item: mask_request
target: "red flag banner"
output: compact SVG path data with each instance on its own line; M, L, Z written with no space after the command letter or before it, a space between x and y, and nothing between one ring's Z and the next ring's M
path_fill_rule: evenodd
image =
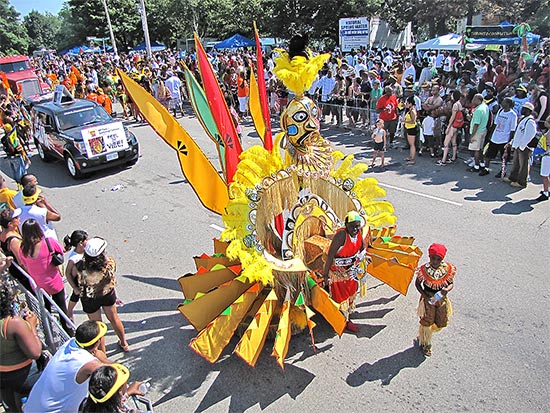
M271 151L273 147L273 142L270 117L270 112L267 93L263 60L263 56L261 44L256 25L254 21L254 27L256 46L257 72L257 80L260 100L265 126L265 134L263 138L264 146L265 150Z
M203 87L214 119L221 137L225 145L225 152L227 184L231 184L239 162L239 156L242 151L241 144L234 123L215 74L202 45L196 33L195 34L195 41L196 45L197 59L203 83Z

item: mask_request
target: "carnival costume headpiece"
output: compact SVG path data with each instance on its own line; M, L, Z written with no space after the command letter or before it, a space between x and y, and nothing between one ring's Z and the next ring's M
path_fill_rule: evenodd
M288 52L277 48L279 55L275 60L276 65L273 71L286 87L296 95L288 105L281 117L281 127L286 132L281 146L286 149L291 158L287 163L292 163L298 175L317 177L318 176L327 176L333 166L332 151L331 146L320 136L319 110L316 104L304 94L311 86L319 71L330 56L329 53L315 56L306 48L307 36L296 35L291 39Z

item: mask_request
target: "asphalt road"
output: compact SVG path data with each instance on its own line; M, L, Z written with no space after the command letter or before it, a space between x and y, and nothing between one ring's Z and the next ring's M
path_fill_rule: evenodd
M196 333L175 308L184 300L176 278L194 269L192 256L212 252L212 238L219 234L220 217L202 208L179 169L176 155L147 125L128 124L141 142L141 159L134 167L109 169L77 182L68 177L62 163L43 164L35 154L30 171L36 174L46 196L63 214L56 228L60 237L78 228L108 239L108 251L118 262L118 294L125 304L119 310L132 349L127 355L118 350L112 328L107 335L107 348L111 359L124 362L131 369L131 380L151 379L150 396L157 412L329 411L340 412L367 409L371 411L469 411L529 412L549 410L549 320L548 250L550 235L550 202L534 204L541 186L534 183L520 192L490 175L482 178L467 171L463 163L438 168L430 158L421 157L415 166L404 166L405 151L393 150L388 153L391 163L385 171L366 171L387 189L387 199L395 205L400 235L413 235L424 252L432 241L446 244L449 250L447 259L457 265L458 273L451 297L456 312L449 327L434 336L434 355L425 359L412 344L418 329L416 310L418 295L412 284L407 296L401 296L375 279L369 279L369 294L359 302L355 320L362 327L357 335L347 333L338 339L323 319L317 319L315 351L307 333L292 337L284 372L270 355L272 343L268 341L255 369L230 354L237 340L232 341L220 361L212 366L187 347ZM341 129L324 129L322 134L346 153L355 153L369 161L371 149L366 136ZM216 150L193 118L185 117L180 121L216 163ZM247 127L243 147L259 143L257 136ZM77 322L86 319L78 304ZM537 170L532 172L533 182L540 183Z

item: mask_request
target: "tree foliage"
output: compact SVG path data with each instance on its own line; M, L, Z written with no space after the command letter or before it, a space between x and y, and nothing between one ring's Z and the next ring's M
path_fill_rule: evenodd
M0 0L0 43L1 47L0 52L6 54L25 54L27 51L29 40L25 29L19 20L19 14L13 6L9 4L9 0Z
M50 13L42 14L33 9L28 15L23 18L23 24L30 40L29 42L28 53L30 53L43 47L49 49L54 49L57 47L56 38L56 34L61 28L60 18Z
M191 38L195 31L199 36L221 39L238 32L246 36L252 36L252 22L256 20L261 36L289 39L295 33L308 33L311 39L319 41L323 44L334 45L338 40L338 20L345 17L378 16L388 21L395 30L403 29L409 20L413 22L413 32L434 36L454 31L457 19L481 13L492 21L508 20L513 23L528 21L535 32L545 36L550 36L550 2L546 0L465 0L461 2L441 0L250 0L246 2L231 0L145 0L151 41L162 41L173 48L177 39ZM8 0L0 0L0 53L29 53L41 47L61 49L86 44L86 36L105 38L109 36L103 0L67 0L57 16L32 11L23 20ZM118 49L123 52L144 40L138 0L106 0Z

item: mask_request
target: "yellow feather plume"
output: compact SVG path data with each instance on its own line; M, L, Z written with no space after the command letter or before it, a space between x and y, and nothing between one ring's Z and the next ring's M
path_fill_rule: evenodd
M323 66L325 62L329 57L329 53L312 57L311 54L309 59L303 56L296 56L291 59L288 53L284 50L278 49L279 57L275 58L275 66L273 71L277 78L281 80L285 86L299 96L305 91L310 88L318 72Z

